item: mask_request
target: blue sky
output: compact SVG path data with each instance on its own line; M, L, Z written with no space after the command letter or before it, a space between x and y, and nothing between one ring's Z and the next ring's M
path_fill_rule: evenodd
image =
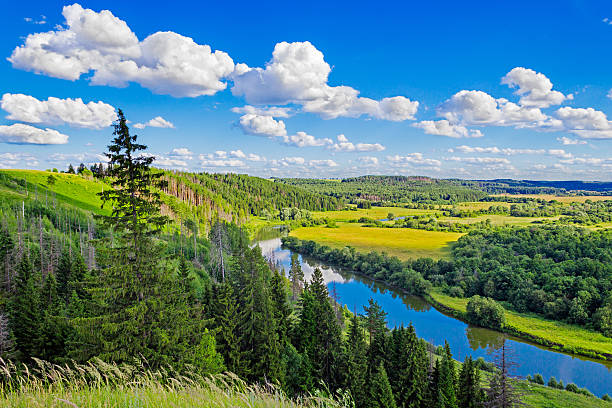
M139 137L157 157L158 166L198 171L247 173L260 176L337 177L365 174L397 174L442 177L612 180L612 52L612 7L604 1L512 2L512 6L487 2L377 2L309 2L305 4L234 2L229 6L221 2L70 2L26 1L5 6L0 35L0 168L64 168L69 164L98 162L111 137L115 108L122 108Z

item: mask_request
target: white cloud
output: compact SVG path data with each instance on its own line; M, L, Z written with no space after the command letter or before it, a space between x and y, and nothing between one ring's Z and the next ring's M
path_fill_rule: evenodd
M26 39L24 44L15 49L9 59L13 67L67 80L77 80L84 74L94 72L90 79L92 84L122 87L133 81L157 94L167 94L177 97L193 97L213 94L226 88L227 84L222 81L234 71L234 64L229 55L221 51L212 52L210 45L199 45L191 39L173 32L157 32L140 41L124 21L116 17L108 10L97 12L74 4L63 8L66 27L60 27L53 31L31 34Z
M246 164L242 161L237 159L206 159L201 161L201 165L204 167L242 167Z
M533 70L520 67L516 67L502 78L501 83L517 89L516 94L520 96L519 104L523 106L531 106L541 108L545 108L554 105L558 105L567 99L573 99L573 95L565 95L560 92L552 90L553 86L552 82L542 73L538 73Z
M572 154L562 149L549 149L547 153L550 155L561 158L568 159L572 158L573 156Z
M345 135L341 134L337 136L337 142L330 145L329 148L336 151L349 152L366 152L381 151L386 150L384 146L378 143L371 144L365 143L359 143L355 144L351 142L347 139Z
M135 122L134 127L138 129L144 129L145 127L168 128L174 128L173 124L162 117L158 116L144 123L136 123Z
M444 120L432 121L423 121L413 124L414 127L423 129L426 134L445 136L456 138L474 138L484 136L480 130L469 129L464 126L451 124L448 120L442 119Z
M184 147L180 148L173 148L170 154L173 156L178 156L188 158L189 160L192 158L193 154L188 148Z
M455 157L457 156L448 158L451 161L462 162L470 164L510 164L509 160L505 158L491 157Z
M240 159L244 159L247 157L245 153L241 150L237 150L235 151L231 151L230 154L233 157Z
M302 157L283 157L285 158L281 159L281 164L285 165L302 165L305 163L305 159Z
M0 101L0 107L8 113L7 119L31 123L64 124L79 127L98 129L110 126L116 118L115 108L103 102L90 102L85 104L81 98L71 99L61 99L54 97L49 97L45 102L28 95L5 93Z
M59 163L63 165L66 165L70 163L83 163L87 164L102 163L106 163L109 159L105 155L96 153L72 153L68 154L64 153L55 153L50 155L48 159L50 163Z
M563 128L584 138L605 139L612 138L612 124L603 112L590 108L579 108L563 107L556 110L556 115L563 124Z
M326 119L341 117L358 117L364 115L384 120L399 121L413 119L418 107L418 103L402 96L387 98L378 101L368 98L359 97L359 91L347 86L328 86L328 78L331 68L324 58L323 54L308 41L291 43L283 42L276 44L273 53L272 60L268 62L265 68L251 68L243 64L237 64L234 76L234 85L231 92L235 95L244 96L248 103L260 105L283 105L294 103L302 105L304 111L319 114Z
M557 138L557 141L561 142L564 145L582 145L587 144L587 142L582 140L574 139L569 138L564 136L564 137Z
M8 152L4 153L0 153L0 168L14 168L19 166L23 167L24 163L27 166L35 166L39 163L37 158L30 154L26 153L13 153Z
M298 147L318 147L323 146L330 145L334 142L328 138L324 138L320 139L299 130L296 134L283 136L283 142L286 144Z
M611 99L612 99L612 90L611 88L607 94L607 97Z
M240 117L239 124L240 128L246 133L261 136L266 136L271 138L287 136L287 133L284 121L280 120L276 120L271 116L265 116L254 114L246 114Z
M364 166L375 166L379 164L379 160L377 157L367 156L362 156L357 159L359 163L360 163Z
M188 163L184 160L170 157L156 156L154 162L155 166L171 168L182 168L184 169L188 167Z
M232 112L242 114L251 114L263 116L270 116L274 117L287 118L291 116L292 112L291 108L279 107L255 107L250 105L246 105L242 107L235 107L231 109Z
M56 130L47 128L43 129L38 128L28 125L18 123L11 125L0 125L0 142L18 144L38 144L42 145L53 144L66 144L68 141L68 136L61 133Z
M336 162L330 159L322 159L320 160L311 160L308 162L310 166L319 167L337 167L338 165Z
M264 157L253 153L249 153L246 159L249 161L258 162L265 162L267 159Z
M403 156L399 155L387 156L387 160L392 164L402 166L411 165L440 166L441 162L438 160L425 158L422 153L418 152L414 152Z
M39 19L35 19L30 17L25 17L24 20L25 21L29 23L40 25L46 24L47 23L45 15L41 15Z

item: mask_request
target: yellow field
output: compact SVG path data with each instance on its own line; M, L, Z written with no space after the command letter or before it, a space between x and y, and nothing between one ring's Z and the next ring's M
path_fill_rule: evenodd
M463 218L443 217L439 218L439 221L444 222L451 222L463 224L472 224L477 222L486 221L487 219L491 220L491 224L496 225L528 225L536 221L551 220L556 220L560 218L560 216L550 217L517 217L502 215L495 215L488 214L470 218Z
M562 345L561 349L570 352L575 352L580 354L580 350L590 351L599 354L605 354L612 355L612 339L605 336L599 332L591 331L579 326L567 324L562 322L549 320L536 316L514 312L515 311L505 310L506 322L506 326L512 330L521 333L525 333L536 338L549 342ZM456 298L448 296L437 291L433 291L429 295L437 302L447 307L465 314L467 304L469 299L465 298Z
M472 210L476 211L485 209L485 210L492 206L501 206L509 208L513 204L506 202L462 202L457 204L457 207L461 210Z
M388 214L389 213L393 213L396 217L429 214L434 214L439 211L434 210L410 209L399 207L373 207L370 209L359 209L355 211L336 211L314 212L311 213L314 218L325 218L338 221L342 221L357 220L363 217L371 218L375 220L386 219Z
M294 230L289 234L303 240L312 240L324 245L336 248L342 248L349 245L361 252L369 252L373 250L379 252L385 252L390 255L395 256L403 260L412 259L420 257L428 257L436 259L449 257L450 253L450 244L465 234L459 233L419 230L403 228L380 228L364 227L360 224L352 223L338 223L338 228L327 228L326 226L306 227Z
M503 194L499 194L490 196L498 196L521 197L532 198L550 200L555 200L563 203L580 202L585 202L586 200L597 201L601 201L612 200L612 196L557 196L549 194L519 194L515 195Z

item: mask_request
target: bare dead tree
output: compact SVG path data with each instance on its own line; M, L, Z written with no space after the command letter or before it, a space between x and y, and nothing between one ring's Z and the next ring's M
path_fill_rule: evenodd
M225 223L217 219L213 224L210 231L211 251L211 262L216 268L221 279L224 283L226 274L225 257L225 252L229 251L230 248L227 230Z
M514 354L512 348L507 343L504 337L501 347L492 352L495 365L497 369L491 379L489 388L486 391L487 397L486 408L514 408L527 406L522 400L524 395L516 386L517 377L512 374L518 366L514 359Z

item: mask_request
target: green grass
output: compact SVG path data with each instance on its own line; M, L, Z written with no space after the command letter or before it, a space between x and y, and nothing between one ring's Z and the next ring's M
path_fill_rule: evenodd
M493 202L462 202L457 204L457 207L461 210L471 210L476 211L480 210L487 209L492 206L503 206L509 208L513 204L506 202L499 202L495 201Z
M468 218L440 217L438 221L445 222L451 222L461 224L470 224L483 221L490 220L492 225L500 226L504 225L525 226L533 223L537 221L556 220L560 218L560 216L550 217L516 217L504 215L485 214L476 217Z
M205 376L197 374L176 374L170 368L155 371L144 369L142 365L134 366L120 366L107 364L98 360L86 365L77 365L73 367L53 365L37 360L37 367L31 367L26 371L0 359L0 406L14 408L63 407L84 407L149 408L166 407L185 408L189 407L224 408L236 407L261 408L283 407L288 408L339 408L345 404L322 396L307 396L293 401L274 385L259 386L247 384L232 374L220 374Z
M388 214L389 213L393 213L395 217L419 215L439 213L435 210L411 209L400 207L373 207L370 209L365 209L336 211L312 212L313 218L325 218L338 221L342 221L357 220L363 217L371 218L375 220L386 219Z
M464 234L459 233L431 231L403 228L384 228L364 227L360 224L354 223L339 223L337 228L329 228L325 226L305 227L294 230L289 234L303 240L311 240L335 248L342 248L346 246L353 246L357 251L364 252L376 251L386 253L404 260L422 257L428 257L436 259L450 257L450 244L455 241Z
M557 350L594 357L605 358L604 354L612 358L612 338L605 337L601 333L585 329L583 327L546 319L539 316L520 313L505 309L506 323L506 329L510 333L547 346ZM460 315L465 316L468 299L464 298L456 298L443 294L438 291L433 291L428 295L437 303L447 308L457 311Z
M519 381L518 386L519 390L525 394L523 400L529 407L538 408L612 408L612 403L608 402L596 397L591 397L571 392L531 383L524 381Z
M24 188L20 187L17 191L6 187L0 184L0 197L12 199L23 199L27 197L33 198L36 193L36 186L38 186L38 198L44 200L45 191L54 192L58 201L64 203L89 211L100 214L108 215L111 212L109 207L101 209L102 200L96 195L104 189L110 189L110 186L96 180L82 177L77 175L34 170L0 170L0 176L4 175L17 180L26 180L28 187L27 196ZM56 179L55 185L47 185L47 179L49 175L53 175ZM50 194L48 199L51 199Z

